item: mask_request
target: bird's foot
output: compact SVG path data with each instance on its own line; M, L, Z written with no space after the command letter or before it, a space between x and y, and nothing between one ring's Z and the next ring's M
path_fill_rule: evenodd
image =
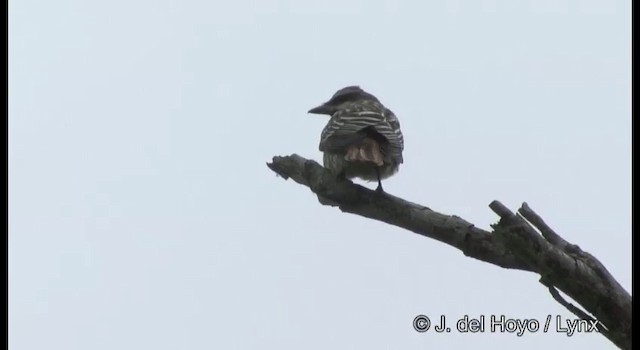
M378 185L376 189L376 192L380 194L380 193L384 193L384 192L381 181L380 169L381 168L377 167L375 169L377 177Z

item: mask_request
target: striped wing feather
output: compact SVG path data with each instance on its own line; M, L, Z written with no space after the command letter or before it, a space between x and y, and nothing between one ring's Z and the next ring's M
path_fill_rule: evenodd
M384 145L383 151L394 159L399 163L402 163L403 139L398 119L391 111L383 107L385 109L358 108L345 109L333 115L321 135L320 150L324 152L328 151L336 152L344 149L350 145L358 144L368 137L375 139ZM384 140L388 141L388 145L384 143Z

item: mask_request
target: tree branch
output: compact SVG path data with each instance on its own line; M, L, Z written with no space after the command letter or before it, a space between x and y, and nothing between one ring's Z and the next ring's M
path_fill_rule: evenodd
M572 304L566 301L560 294L556 288L543 278L539 281L546 286L547 286L550 293L555 300L571 312L582 320L586 320L592 322L596 321L596 327L600 333L602 333L608 338L610 338L609 332L604 325L599 322L590 316L585 312L579 308Z
M561 298L558 289L577 302L598 320L601 333L620 348L631 349L632 296L619 284L596 258L568 242L555 232L524 202L516 215L498 201L491 202L490 208L500 217L500 221L492 226L492 232L481 229L457 216L438 213L428 208L385 193L379 193L345 180L340 180L316 162L294 154L290 156L276 157L267 166L285 179L290 178L296 182L310 188L317 196L320 204L338 207L342 211L384 222L442 242L460 250L467 256L505 268L522 270L537 273L556 301L581 318L590 316Z

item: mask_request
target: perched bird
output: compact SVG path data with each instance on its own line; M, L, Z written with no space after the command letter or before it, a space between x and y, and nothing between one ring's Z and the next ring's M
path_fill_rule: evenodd
M399 164L403 162L402 152L404 147L403 137L397 117L374 96L364 91L358 86L349 86L337 91L330 100L315 108L311 109L308 113L329 115L331 118L321 134L319 149L324 153L323 160L324 166L338 175L349 179L357 177L369 181L378 181L377 191L383 192L381 180L390 177L398 171Z

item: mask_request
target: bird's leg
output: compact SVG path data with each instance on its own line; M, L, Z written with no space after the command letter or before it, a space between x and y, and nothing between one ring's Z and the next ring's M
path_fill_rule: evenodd
M379 167L375 167L378 183L378 185L376 189L376 192L382 193L384 192L381 181L380 175L380 171Z

